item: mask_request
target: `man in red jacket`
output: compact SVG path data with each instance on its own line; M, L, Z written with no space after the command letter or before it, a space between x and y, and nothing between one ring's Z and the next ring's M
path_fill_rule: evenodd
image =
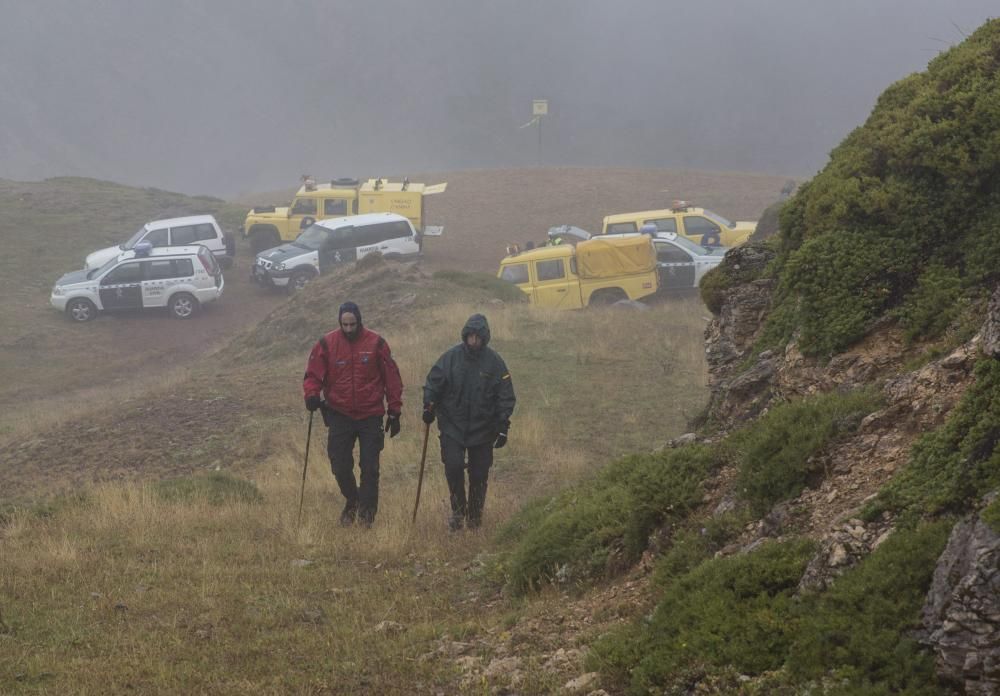
M351 525L357 520L367 527L373 523L378 505L379 460L386 431L394 438L400 431L402 383L399 371L386 340L376 333L363 327L360 310L354 302L344 302L338 312L340 328L328 333L319 340L309 355L303 386L306 408L311 412L320 408L329 431L328 450L332 471L346 501L340 520L342 525ZM355 440L360 441L360 490L355 478L353 452ZM383 429L383 414L388 416Z

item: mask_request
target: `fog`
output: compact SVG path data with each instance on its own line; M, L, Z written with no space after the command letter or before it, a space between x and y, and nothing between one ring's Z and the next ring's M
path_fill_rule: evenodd
M671 0L399 1L364 3L339 1L137 0L0 0L0 177L26 180L65 175L91 176L129 184L224 196L293 186L306 171L319 177L389 175L471 168L571 165L741 170L808 178L823 166L831 148L866 118L880 92L971 33L997 10L996 0L782 0L675 2ZM548 99L549 114L531 126L533 99Z

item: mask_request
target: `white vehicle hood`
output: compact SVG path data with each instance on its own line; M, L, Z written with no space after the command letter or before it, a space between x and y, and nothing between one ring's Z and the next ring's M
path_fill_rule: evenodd
M108 261L122 253L122 249L118 246L112 246L95 251L88 255L85 260L85 270L90 270L98 268Z

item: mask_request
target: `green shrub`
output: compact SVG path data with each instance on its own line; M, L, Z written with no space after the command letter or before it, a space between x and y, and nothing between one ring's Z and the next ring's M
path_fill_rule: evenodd
M906 340L911 341L919 338L932 339L939 337L959 315L961 308L959 301L962 295L962 283L957 269L947 267L941 264L935 264L928 267L921 276L915 289L910 293L896 312L902 323Z
M721 310L728 291L732 286L732 280L728 277L721 264L705 272L699 283L699 292L702 300L711 313L717 316Z
M781 211L785 205L785 201L780 201L774 203L767 207L761 215L757 223L755 230L749 239L752 243L766 240L776 235L780 229L780 217Z
M799 347L804 354L828 357L841 351L865 335L875 320L894 304L907 285L912 272L913 256L902 241L885 238L872 240L866 233L842 231L808 240L787 258L778 292L779 304L794 296L794 327L800 332Z
M709 559L726 544L736 537L749 520L749 514L743 509L710 518L702 522L692 520L690 526L675 533L670 541L670 546L657 561L653 575L654 584L660 587L666 587L672 580L685 574L704 561Z
M908 530L898 530L856 568L838 579L827 592L810 597L801 607L796 638L788 654L787 668L794 680L803 683L827 677L840 686L835 694L881 693L940 694L934 675L933 656L921 648L911 634L920 625L920 613L938 557L943 550L952 524L948 519Z
M527 295L514 285L500 279L492 274L480 272L466 272L450 270L439 270L432 275L435 280L443 280L459 286L484 291L490 296L500 299L505 302L522 303L527 301Z
M221 472L213 472L206 475L194 476L163 480L153 484L153 489L161 499L172 502L187 502L204 501L214 505L220 505L232 503L261 503L264 497L253 483Z
M966 392L943 426L919 439L911 450L908 465L879 494L878 498L865 509L864 516L870 520L885 510L912 517L962 511L974 500L1000 485L1000 451L996 446L1000 438L1000 361L988 358L979 361L974 369L975 382Z
M588 660L588 668L601 670L613 683L628 684L630 693L643 694L652 692L682 690L689 677L709 669L734 668L742 673L753 675L780 667L795 636L796 627L793 594L805 567L814 550L813 541L794 540L785 543L768 542L752 553L705 561L675 580L668 586L664 597L648 620L612 633L597 641Z
M926 72L906 77L883 92L866 123L849 134L832 152L828 165L785 204L780 213L779 256L773 270L780 283L764 335L769 346L799 337L801 350L807 355L826 356L839 352L866 334L876 320L894 310L902 317L911 340L938 335L957 312L956 304L1000 277L1000 240L994 231L1000 226L1000 152L996 135L1000 127L1000 20L990 20L966 40L931 61Z
M816 545L809 541L768 542L752 553L702 561L671 577L663 598L649 617L606 634L593 645L587 668L601 671L606 684L637 694L686 692L697 682L707 683L735 671L752 676L770 673L769 683L790 693L810 692L822 683L822 694L934 694L942 692L934 677L933 656L919 646L911 633L919 624L920 612L937 560L944 547L953 522L944 520L909 529L899 529L855 568L842 575L827 592L795 597L796 587Z
M558 578L563 581L583 581L612 573L636 561L646 547L650 532L659 525L683 519L701 500L703 493L701 483L716 463L714 450L703 446L690 446L654 454L630 455L615 462L594 478L542 505L536 504L516 515L499 534L506 539L520 538L502 560L509 573L508 584L513 592L520 594Z
M752 511L758 514L766 513L776 502L797 496L810 481L822 474L821 466L811 458L830 444L836 438L854 431L864 416L879 408L879 400L874 392L866 389L848 393L835 392L801 399L776 406L756 422L730 436L722 447L727 456L738 464L737 493L749 503Z

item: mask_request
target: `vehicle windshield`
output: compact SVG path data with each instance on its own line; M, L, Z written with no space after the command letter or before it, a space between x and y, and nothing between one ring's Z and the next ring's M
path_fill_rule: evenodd
M330 230L317 224L313 224L300 233L298 237L291 244L314 251L320 250L326 242L330 236Z
M696 255L704 256L711 255L711 250L699 245L680 235L678 235L670 240L687 251Z
M147 228L143 226L123 244L119 245L119 248L126 250L134 248L134 247L145 233Z
M704 210L703 213L705 217L710 219L722 226L727 227L731 229L735 229L735 224L724 217L718 214L708 210Z
M101 266L88 272L86 276L88 280L98 277L113 266L118 262L118 256L115 255Z

